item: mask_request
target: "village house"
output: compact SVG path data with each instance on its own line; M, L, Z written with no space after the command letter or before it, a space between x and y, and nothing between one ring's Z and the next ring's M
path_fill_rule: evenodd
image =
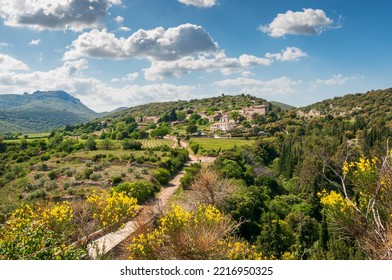
M228 113L223 114L220 118L220 121L221 123L230 122L230 114Z
M222 116L222 113L220 112L216 112L218 113L214 113L214 114L207 117L209 122L211 123L216 122L220 120Z
M233 130L235 126L235 123L233 122L217 122L219 123L215 123L210 126L211 132L222 131L227 132Z
M145 116L141 117L137 117L136 120L137 123L152 123L157 124L159 122L160 118L161 117L155 116Z
M263 116L267 114L268 110L268 105L255 105L255 106L247 108L243 108L242 111L242 115L248 119L251 118L252 115L255 114L255 113L261 115L259 116Z

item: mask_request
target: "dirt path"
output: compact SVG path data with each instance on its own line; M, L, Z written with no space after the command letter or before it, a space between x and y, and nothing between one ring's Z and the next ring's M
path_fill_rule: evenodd
M132 220L126 223L124 227L117 230L117 231L109 233L88 244L87 248L90 259L95 259L108 253L119 244L136 231L139 227L147 224L154 220L158 212L166 208L170 199L178 189L180 186L180 180L184 175L184 171L181 171L169 182L167 186L162 187L160 192L157 194L156 199L153 205L141 206L138 215ZM209 163L213 162L215 158L207 157L199 157L191 153L186 142L181 142L181 146L185 148L190 152L190 160L185 164L186 166L198 162L204 162Z

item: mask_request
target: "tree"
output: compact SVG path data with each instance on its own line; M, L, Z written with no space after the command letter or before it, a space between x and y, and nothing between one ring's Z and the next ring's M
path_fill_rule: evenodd
M177 120L180 121L184 121L186 118L186 112L182 111L178 111L176 112L177 116Z
M6 145L3 141L3 139L4 138L0 137L0 153L4 153L6 150Z
M102 140L100 144L101 148L101 149L106 150L111 150L113 147L113 142L108 138L104 138L106 139Z
M126 139L122 141L122 146L124 150L141 150L142 148L142 143L138 141L136 141L132 139Z
M186 132L189 134L196 133L198 129L197 125L194 123L190 123L186 128Z
M170 112L169 119L171 121L176 121L178 117L177 116L176 112L174 108L172 108Z
M240 113L237 111L231 111L230 114L230 118L234 120L236 122L237 122L240 116Z
M90 137L85 143L85 145L84 143L86 149L89 150L94 151L92 150L97 150L97 145L96 141L92 138Z
M150 132L150 136L156 138L160 137L159 138L163 137L169 133L170 131L166 125L162 124L161 125Z

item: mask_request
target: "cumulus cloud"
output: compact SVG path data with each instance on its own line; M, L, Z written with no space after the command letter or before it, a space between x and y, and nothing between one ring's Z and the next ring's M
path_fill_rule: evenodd
M0 92L14 93L33 92L38 89L43 90L55 90L62 89L79 98L87 105L94 110L99 111L112 110L121 106L132 106L155 101L165 101L183 99L189 99L192 86L163 83L147 85L127 85L119 88L110 86L97 79L84 77L83 71L88 68L88 62L84 59L73 61L67 61L61 66L52 70L46 71L20 72L13 71L18 70L17 67L11 67L3 68L4 64L4 55L0 55ZM132 79L133 73L128 76Z
M8 55L4 54L0 54L0 71L15 70L28 70L29 68L26 64L21 61L14 58Z
M41 39L36 39L38 40L33 40L28 43L29 46L34 46L42 44L41 43Z
M300 49L295 47L288 47L284 50L283 50L279 53L268 53L266 54L266 58L274 59L280 61L296 61L300 59L300 58L307 57L307 54Z
M258 96L261 94L275 95L276 94L288 94L293 93L297 91L295 87L303 82L301 81L296 81L289 78L285 76L282 77L265 81L251 78L241 77L234 79L229 79L218 81L213 83L213 86L224 88L227 90L231 90L235 93L236 92L244 92Z
M119 30L125 32L131 31L131 28L125 26L121 26L120 28L119 26Z
M320 33L327 29L333 28L337 28L339 26L334 26L333 20L326 16L325 11L318 9L303 9L303 11L295 12L290 10L283 14L281 13L276 16L270 24L260 26L260 30L265 33L272 37L282 37L287 34L296 35L315 35Z
M218 1L216 0L178 0L179 2L184 4L188 6L190 5L202 8L208 8L212 7L217 4Z
M69 29L75 31L81 31L87 28L97 28L102 25L109 8L113 5L117 5L121 4L121 0L59 0L55 1L51 0L11 0L0 0L0 17L4 20L4 24L10 26L27 27L32 29L41 30L45 29L54 30L64 30Z
M117 24L122 25L124 21L124 17L118 16L115 18L114 19L114 20Z
M326 80L321 79L317 79L316 82L316 84L321 84L329 86L340 85L344 84L348 81L352 80L356 80L361 77L355 76L346 77L341 74L336 74L338 75L334 75L329 79L324 79Z
M81 34L77 39L73 41L69 49L64 55L65 60L76 59L82 57L109 58L123 59L133 57L146 58L152 60L175 60L188 55L193 55L201 53L209 53L217 50L218 46L209 35L202 27L188 23L172 28L166 30L160 27L150 30L145 30L141 29L134 33L129 38L117 38L114 34L109 32L105 29L101 30L94 29L89 32Z
M262 65L267 66L271 64L271 60L264 58L260 58L250 55L243 54L238 58L230 58L226 56L224 52L220 52L214 55L197 57L187 56L174 61L153 61L149 68L144 69L145 78L149 80L161 80L170 77L179 77L193 71L210 71L219 70L223 74L229 74L243 71L245 68L253 66Z

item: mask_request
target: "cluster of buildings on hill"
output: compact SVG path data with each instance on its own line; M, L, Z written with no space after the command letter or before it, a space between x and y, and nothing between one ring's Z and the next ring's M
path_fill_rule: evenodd
M206 118L211 124L210 128L212 132L221 131L228 132L232 130L236 127L236 123L230 116L231 111L227 112L217 111L212 115L207 115L206 112L201 112L199 113L202 118ZM241 115L247 119L251 119L253 114L257 114L264 117L268 112L268 105L255 105L255 106L243 108L243 109L237 112ZM161 117L155 116L144 116L136 118L136 122L141 123L158 123ZM188 118L191 116L189 115L186 117Z

